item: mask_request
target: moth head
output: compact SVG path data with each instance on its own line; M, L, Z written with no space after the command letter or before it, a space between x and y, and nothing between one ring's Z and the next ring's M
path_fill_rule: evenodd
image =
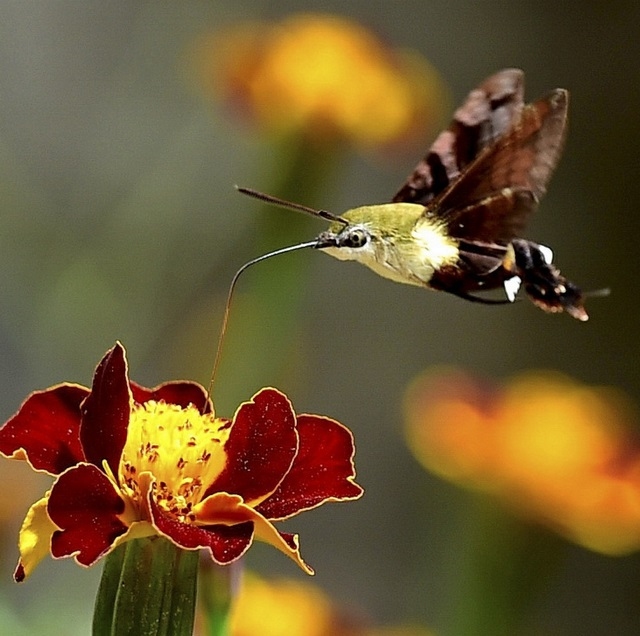
M358 207L345 212L338 222L332 222L328 229L317 237L316 248L325 250L332 255L342 260L358 260L364 262L370 258L378 260L383 259L388 252L401 248L403 244L413 243L412 232L417 221L424 214L424 206L404 203L393 203Z
M372 239L372 234L369 228L363 224L358 224L352 225L351 224L341 227L331 227L327 230L321 233L317 238L316 248L321 249L332 248L354 250L363 250L370 246Z
M396 206L391 204L364 206L349 210L342 214L339 221L331 223L328 229L320 234L317 238L316 248L321 249L332 256L341 260L347 260L358 261L366 265L385 260L385 255L396 243L399 233L398 221L402 218L397 213Z

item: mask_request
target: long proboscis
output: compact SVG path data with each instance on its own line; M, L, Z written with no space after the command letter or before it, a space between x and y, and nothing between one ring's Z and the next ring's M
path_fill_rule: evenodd
M312 248L317 246L318 242L315 240L286 247L264 254L249 261L240 267L235 274L231 282L228 293L215 357L210 381L207 394L211 397L215 379L221 358L222 347L228 324L231 304L236 285L241 274L254 265L270 258L287 253L307 248Z
M350 223L345 219L331 213L325 210L319 210L314 208L293 202L249 188L236 185L235 187L237 191L251 197L273 205L302 212L328 221L340 223L346 227Z

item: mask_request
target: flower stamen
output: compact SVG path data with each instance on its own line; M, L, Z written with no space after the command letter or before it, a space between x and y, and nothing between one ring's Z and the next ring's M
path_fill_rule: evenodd
M126 444L123 451L120 468L121 482L140 506L142 491L138 483L138 476L145 472L150 472L156 477L156 483L152 495L159 506L178 520L184 522L192 522L196 519L191 509L200 502L204 493L203 483L211 483L224 467L226 460L224 445L230 429L226 420L217 419L211 414L201 414L193 406L185 407L154 400L133 406Z

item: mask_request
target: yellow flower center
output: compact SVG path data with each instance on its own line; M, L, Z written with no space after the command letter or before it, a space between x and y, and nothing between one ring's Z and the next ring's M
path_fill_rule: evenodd
M192 405L186 408L163 402L149 401L142 404L135 404L132 410L127 437L120 464L120 483L127 496L132 502L143 505L139 477L146 472L154 475L156 487L154 499L160 507L182 521L194 521L192 509L202 498L206 489L223 470L226 460L224 446L230 430L230 422L216 418L212 414L202 415Z

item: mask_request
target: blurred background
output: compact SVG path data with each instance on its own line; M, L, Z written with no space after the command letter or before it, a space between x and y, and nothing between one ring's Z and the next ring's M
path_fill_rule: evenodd
M367 490L362 501L310 511L286 525L301 535L303 556L318 571L314 581L349 610L379 624L414 623L440 634L454 633L460 597L474 573L468 545L501 537L509 523L528 533L531 524L491 508L489 523L484 499L426 471L408 450L403 431L403 399L410 382L422 372L441 365L454 366L498 384L529 369L554 369L588 385L613 385L627 394L632 405L640 400L637 282L640 272L637 244L640 152L640 79L638 75L640 6L631 1L564 3L552 2L294 1L14 2L0 3L0 358L2 419L9 417L30 391L66 380L88 385L96 363L117 338L127 346L132 378L149 386L177 377L209 382L227 287L238 266L266 250L313 238L325 225L289 211L269 209L234 192L233 184L250 186L336 212L390 199L469 90L494 71L511 66L525 70L527 102L559 86L571 91L570 130L565 152L527 237L552 246L561 271L585 289L612 288L610 298L589 300L589 323L545 314L524 300L507 307L485 307L384 280L362 267L306 250L255 266L241 279L213 397L219 414L228 416L263 385L275 385L289 395L297 411L327 414L351 427L356 439L358 480ZM259 59L274 37L268 29L302 11L338 15L367 30L402 66L406 85L414 84L417 116L393 138L379 140L370 130L351 135L324 119L287 125L286 103L274 105L282 120L272 123L241 84L260 70ZM543 554L553 551L548 567L517 612L517 627L463 633L593 635L640 633L640 558L632 548L623 556L607 556L545 533ZM21 587L12 584L17 532L26 509L51 483L20 465L2 462L0 625L16 634L88 634L100 566L85 572L71 562L46 562ZM248 557L249 566L268 576L304 577L278 552L260 545ZM507 549L480 586L487 593L513 564ZM336 101L352 89L347 77ZM305 56L296 59L304 79Z

